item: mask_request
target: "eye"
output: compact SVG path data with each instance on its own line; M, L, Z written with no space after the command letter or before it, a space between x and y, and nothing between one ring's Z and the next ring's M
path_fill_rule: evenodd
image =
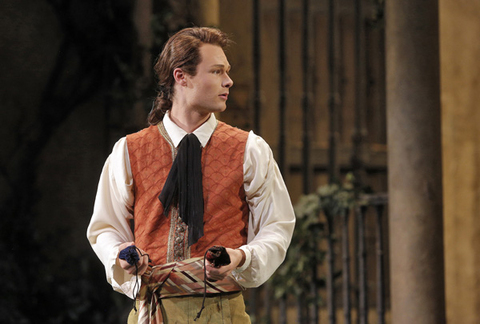
M222 71L219 69L215 70L212 71L213 74L218 74L216 75L221 74Z

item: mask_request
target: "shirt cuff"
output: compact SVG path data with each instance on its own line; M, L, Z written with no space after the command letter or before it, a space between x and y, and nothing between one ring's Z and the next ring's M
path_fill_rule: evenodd
M242 247L238 247L245 253L245 259L244 264L240 267L234 270L236 273L240 273L247 269L248 266L250 266L251 260L251 252L245 247L247 246L240 246Z
M119 248L117 245L112 251L109 257L110 271L110 279L109 281L115 291L120 292L133 299L136 294L138 293L139 287L136 287L137 281L141 278L134 275L130 275L116 263L117 257L119 252ZM136 290L133 288L137 288Z

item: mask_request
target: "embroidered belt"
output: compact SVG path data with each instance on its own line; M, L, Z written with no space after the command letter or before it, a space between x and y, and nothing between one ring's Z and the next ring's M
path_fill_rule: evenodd
M142 277L142 285L138 297L139 302L138 313L138 324L148 324L152 323L157 324L163 323L163 319L162 312L160 307L162 298L183 296L203 295L204 291L204 280L203 257L198 257L176 262L150 268ZM212 282L206 281L206 294L215 294L239 291L243 289L230 275L227 278L221 281Z

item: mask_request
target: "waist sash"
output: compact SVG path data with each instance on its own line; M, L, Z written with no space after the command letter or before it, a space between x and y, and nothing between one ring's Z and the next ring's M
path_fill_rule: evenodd
M178 262L174 262L148 269L142 277L142 286L138 295L139 305L138 324L145 324L153 323L158 324L163 323L163 318L161 308L161 299L170 297L203 295L204 291L204 278L203 257L197 257ZM239 291L243 289L231 276L229 276L221 281L212 282L206 281L206 294L215 294Z

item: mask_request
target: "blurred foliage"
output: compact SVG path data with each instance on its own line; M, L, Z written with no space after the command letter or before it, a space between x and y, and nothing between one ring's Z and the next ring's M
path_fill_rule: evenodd
M42 196L41 188L37 187L36 179L42 153L55 132L80 105L102 98L107 102L121 103L114 112L119 123L127 123L128 114L121 112L131 110L133 101L139 98L134 85L141 76L141 59L137 42L138 36L132 18L135 0L44 0L53 10L57 21L50 23L59 25L59 47L52 47L52 55L56 58L38 105L28 107L28 118L21 121L29 127L12 137L15 142L14 151L7 154L8 159L0 161L2 193L0 204L0 213L3 222L0 228L0 275L3 281L0 303L0 323L123 323L131 307L131 299L114 292L106 281L103 266L90 249L76 247L64 243L72 240L68 219L63 230L47 237L34 225L38 214L38 202ZM168 0L155 1L153 17L154 45L152 49L152 58L157 55L170 30L162 25L163 18L173 20ZM42 42L41 38L34 41ZM152 77L151 84L155 83Z
M354 197L353 176L348 174L344 183L336 183L320 186L314 193L302 196L294 207L296 216L296 227L284 262L279 268L271 279L271 283L274 290L274 295L277 299L289 295L302 296L309 304L313 302L313 296L311 296L311 287L315 282L318 288L325 286L325 279L316 276L316 268L324 262L327 252L321 248L321 241L327 238L328 233L327 225L322 217L322 212L327 218L340 216L343 211L354 207L355 201Z

